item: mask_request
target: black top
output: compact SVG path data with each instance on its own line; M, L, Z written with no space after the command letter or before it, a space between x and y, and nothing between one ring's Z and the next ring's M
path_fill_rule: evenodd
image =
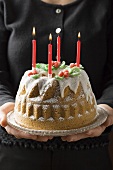
M53 36L53 60L57 59L56 58L56 39L57 35L55 32L57 28L61 28L61 61L65 60L67 64L76 61L76 48L77 36L78 32L81 32L81 40L82 44L81 55L81 63L84 67L89 76L91 84L97 100L97 103L103 103L113 107L113 46L113 0L77 0L70 4L62 6L63 5L56 5L48 4L39 0L34 1L30 0L0 0L0 66L0 105L10 101L14 101L14 100L18 87L21 77L26 70L31 69L32 57L32 34L31 34L33 26L37 27L36 28L37 50L37 62L42 62L47 63L47 53L48 37L51 32Z

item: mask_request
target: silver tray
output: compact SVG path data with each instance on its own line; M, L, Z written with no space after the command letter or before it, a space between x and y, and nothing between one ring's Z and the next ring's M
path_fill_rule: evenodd
M87 126L75 129L67 130L38 130L30 129L23 127L16 123L15 119L14 118L14 113L13 111L9 112L7 116L7 120L8 124L14 128L24 132L27 133L34 135L47 136L65 136L73 134L83 133L84 132L90 130L99 126L105 122L107 118L108 114L107 113L104 109L100 108L98 108L98 111L97 116L94 122L91 124Z

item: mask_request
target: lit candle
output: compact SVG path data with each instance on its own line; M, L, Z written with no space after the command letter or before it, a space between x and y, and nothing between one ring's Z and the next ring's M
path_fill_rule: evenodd
M33 36L32 45L32 69L33 71L36 67L36 41L35 36L36 34L35 27L33 27L32 36Z
M61 39L59 35L61 31L61 28L57 28L56 31L57 35L58 33L57 40L57 61L60 62L60 56L61 58L60 54L61 44Z
M52 44L51 43L52 39L52 35L50 33L49 38L50 43L48 45L48 77L52 77Z
M77 67L79 67L80 63L80 58L81 46L81 41L80 40L81 36L79 31L78 35L77 48L77 60L76 58Z

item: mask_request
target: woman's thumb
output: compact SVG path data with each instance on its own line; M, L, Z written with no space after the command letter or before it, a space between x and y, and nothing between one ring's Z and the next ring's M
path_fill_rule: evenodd
M4 127L7 126L7 114L14 109L14 103L10 102L6 103L0 107L0 125Z

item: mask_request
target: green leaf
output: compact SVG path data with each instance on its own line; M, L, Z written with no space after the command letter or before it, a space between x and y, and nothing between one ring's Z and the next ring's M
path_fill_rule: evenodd
M63 76L61 77L56 75L55 77L57 80L61 80L65 77Z
M80 64L80 69L84 69L85 68L81 65Z
M64 68L65 66L65 61L62 61L61 66L60 64L60 68Z
M41 76L38 74L36 74L32 76L32 78L37 79Z
M80 72L74 72L70 75L72 76L76 76L80 75Z
M44 70L47 71L48 71L48 67L47 63L44 67Z
M37 63L36 66L36 68L41 68L41 64L39 63Z

